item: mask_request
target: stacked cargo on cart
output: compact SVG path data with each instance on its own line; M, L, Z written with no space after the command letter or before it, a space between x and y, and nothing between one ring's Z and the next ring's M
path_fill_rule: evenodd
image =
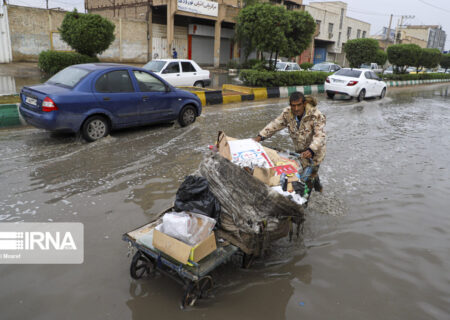
M282 156L274 150L262 146L251 139L238 140L227 136L221 131L212 152L206 155L194 175L186 177L177 192L174 206L159 214L154 221L124 235L124 240L137 250L130 267L131 276L137 279L158 269L180 281L186 286L181 306L193 305L197 299L204 297L214 284L210 273L218 266L230 260L231 256L238 254L242 259L243 266L247 268L254 257L262 256L272 241L287 236L292 230L292 225L297 223L297 228L303 223L304 213L301 205L304 199L293 192L293 182L298 180L294 173L298 170L298 162Z

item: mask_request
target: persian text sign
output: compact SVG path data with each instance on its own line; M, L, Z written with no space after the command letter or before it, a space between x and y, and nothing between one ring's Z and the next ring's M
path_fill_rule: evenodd
M84 257L84 227L82 223L0 223L0 264L79 264L83 263Z
M177 6L178 10L183 11L217 17L218 15L218 4L219 3L210 1L202 0L178 0L177 2Z

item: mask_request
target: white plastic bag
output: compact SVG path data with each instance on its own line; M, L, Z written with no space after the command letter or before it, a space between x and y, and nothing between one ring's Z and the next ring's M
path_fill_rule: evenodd
M193 213L189 213L182 211L184 212L169 212L164 215L162 219L163 221L158 230L189 245L194 246L207 238L210 234L216 223L215 219L202 215Z

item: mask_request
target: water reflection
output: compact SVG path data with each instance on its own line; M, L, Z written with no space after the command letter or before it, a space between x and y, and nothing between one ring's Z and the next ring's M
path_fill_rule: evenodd
M8 95L15 94L16 92L16 86L14 77L10 76L8 76L0 75L0 95Z

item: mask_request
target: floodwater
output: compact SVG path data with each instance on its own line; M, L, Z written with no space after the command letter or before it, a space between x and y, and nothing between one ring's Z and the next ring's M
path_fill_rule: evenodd
M362 102L320 99L320 108L327 117L328 152L320 171L324 194L313 194L307 213L302 239L291 242L282 240L272 245L269 255L246 271L228 263L212 273L217 284L212 298L198 302L195 308L180 310L181 286L168 277L158 276L154 279L135 281L128 276L131 257L127 257L127 244L121 240L122 234L147 222L155 214L170 206L176 191L184 176L194 171L220 129L237 138L253 137L264 125L277 116L287 103L286 99L231 105L208 107L194 125L184 128L174 125L163 125L116 132L101 141L89 144L72 135L52 134L29 127L18 129L0 130L0 221L5 222L83 222L85 235L85 257L82 265L1 265L0 309L2 319L256 319L449 319L450 309L450 160L450 109L449 84L390 90L385 99ZM264 143L288 149L292 145L285 131Z

